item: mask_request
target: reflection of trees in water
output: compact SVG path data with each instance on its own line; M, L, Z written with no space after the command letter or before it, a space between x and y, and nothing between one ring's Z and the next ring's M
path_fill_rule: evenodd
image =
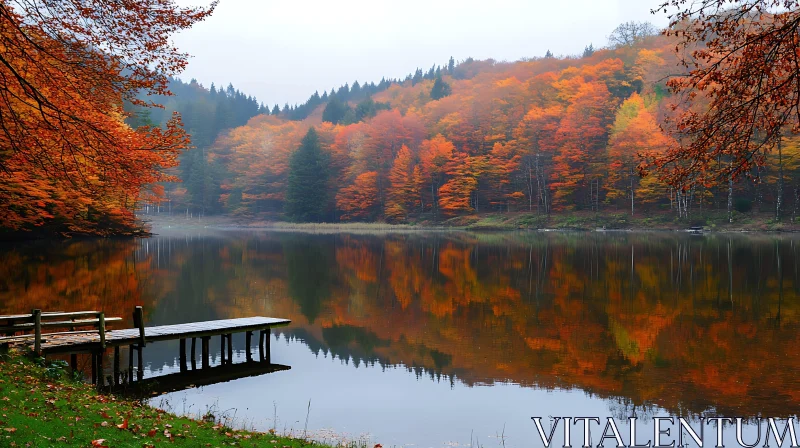
M793 375L792 352L798 341L798 262L794 237L721 235L702 237L669 234L531 233L515 234L312 235L285 233L235 234L201 238L159 238L120 245L71 246L3 251L0 295L24 297L13 306L25 311L36 297L57 297L49 303L66 310L84 307L80 298L100 293L126 312L138 301L145 302L151 324L254 315L290 317L294 324L286 331L314 350L363 364L401 365L421 376L456 378L468 385L505 381L543 388L579 388L591 394L618 401L610 405L614 412L650 413L655 405L677 414L714 411L745 416L759 412L780 415L796 412L800 389ZM777 396L763 380L763 372L770 372L770 384L786 392Z
M614 397L606 400L609 410L609 415L618 421L628 421L629 418L634 417L645 423L651 421L654 416L662 414L656 405L645 403L637 403L633 400L627 397Z
M288 279L288 292L292 299L297 302L304 316L312 324L321 311L321 305L330 295L330 286L333 275L331 271L335 269L335 254L332 246L320 240L334 240L330 237L317 238L311 239L306 237L293 235L283 241L283 249Z

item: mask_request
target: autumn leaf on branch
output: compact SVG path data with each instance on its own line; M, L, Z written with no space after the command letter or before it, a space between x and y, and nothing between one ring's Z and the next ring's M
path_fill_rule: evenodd
M14 231L48 224L58 217L65 225L60 231L79 233L112 233L131 229L134 221L133 212L140 201L158 196L160 192L149 187L157 182L171 180L162 170L177 165L176 156L190 144L177 115L162 130L145 126L134 130L125 124L124 102L147 106L140 94L166 95L168 76L179 73L186 65L188 57L170 45L169 36L207 17L214 9L216 1L206 8L181 8L171 0L137 0L122 2L85 2L78 0L0 0L0 149L0 226Z
M709 185L716 180L735 179L752 167L764 165L766 156L774 150L784 133L797 133L800 129L800 18L800 2L793 0L704 0L687 3L682 0L669 0L654 12L678 9L670 16L671 24L664 34L678 38L676 47L684 72L669 79L668 86L680 99L673 107L681 113L667 123L681 144L661 155L650 159L641 169L659 168L669 182L684 189L696 184Z

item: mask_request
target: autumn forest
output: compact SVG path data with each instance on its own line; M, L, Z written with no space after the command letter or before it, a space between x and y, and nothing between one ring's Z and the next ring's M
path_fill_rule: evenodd
M305 103L271 107L235 87L182 81L175 77L187 64L187 56L165 45L167 35L205 19L215 8L174 9L159 18L158 37L140 35L125 25L67 27L85 15L100 21L104 12L88 12L70 3L58 7L66 33L54 34L43 24L26 20L24 5L14 9L2 2L3 98L0 169L0 226L7 237L31 231L63 234L141 234L143 223L160 215L193 219L222 215L244 220L319 222L347 221L460 225L468 218L489 215L527 216L529 226L546 225L547 217L584 215L644 217L695 225L738 221L741 216L757 216L772 222L795 221L800 190L800 141L794 136L792 119L774 120L764 112L769 127L742 119L748 130L715 133L700 117L708 117L726 97L703 82L688 83L703 69L686 65L686 49L701 59L716 42L697 43L674 30L709 25L677 17L664 32L642 22L625 22L612 31L605 46L588 44L580 55L534 57L513 62L452 58L399 79L349 83L311 95ZM106 38L119 49L112 58L92 47L75 43ZM162 49L154 56L140 50L148 45ZM134 15L149 5L131 5L128 12ZM16 76L22 66L30 68L27 76ZM751 16L736 19L761 23Z
M722 223L740 213L758 212L772 220L794 220L798 208L799 141L789 135L759 164L736 176L729 174L682 186L646 163L679 144L666 122L678 114L667 81L677 65L674 38L660 35L648 24L627 23L615 30L607 47L598 50L588 45L581 56L534 58L513 63L467 59L419 69L402 80L389 80L361 85L358 81L312 95L305 104L280 108L252 105L253 115L245 125L222 131L210 139L202 112L219 97L232 98L238 91L207 89L193 81L188 87L204 98L182 113L189 131L201 147L188 151L180 168L183 182L171 185L157 210L197 217L218 214L273 220L320 221L438 222L481 213L552 215L599 213L639 216L656 214L686 222L718 215ZM733 159L719 156L716 165L725 167Z

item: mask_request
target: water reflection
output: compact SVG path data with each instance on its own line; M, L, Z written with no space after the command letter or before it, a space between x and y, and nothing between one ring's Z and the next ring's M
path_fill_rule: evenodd
M582 406L600 401L606 413L626 415L658 408L675 415L796 416L800 397L795 353L798 340L798 239L791 236L694 236L657 233L390 234L374 235L267 233L222 233L193 236L166 236L140 241L86 241L3 246L0 253L0 313L24 311L35 308L66 310L96 308L127 317L135 305L144 305L149 325L260 315L292 318L292 326L283 330L275 361L291 365L294 370L275 374L279 382L304 381L329 382L322 360L342 360L353 379L337 374L338 381L358 381L355 367L371 366L387 397L395 386L395 367L448 386L452 403L465 387L492 385L497 397L510 384L543 391L580 392ZM169 371L177 362L177 343L145 353L152 368ZM514 411L514 418L528 419L534 410L529 407ZM320 371L317 377L301 374L294 363ZM310 350L318 361L301 359L298 350ZM236 350L244 350L244 340L235 340Z

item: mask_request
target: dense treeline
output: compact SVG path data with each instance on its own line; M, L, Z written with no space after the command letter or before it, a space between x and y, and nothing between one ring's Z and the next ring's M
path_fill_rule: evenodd
M392 82L380 93L357 96L347 86L306 104L317 104L316 111L303 120L291 120L291 114L259 114L244 125L221 135L205 155L205 163L220 167L220 180L203 184L205 213L220 212L244 216L323 221L351 220L400 222L446 219L458 215L488 212L554 214L586 211L636 214L662 212L686 218L714 209L744 212L755 210L794 217L797 209L799 146L793 138L785 138L779 152L767 157L763 166L752 168L752 177L674 187L654 175L639 177L641 159L660 156L679 143L659 125L675 114L665 78L677 66L673 38L656 35L651 25L627 23L616 30L609 48L597 49L589 45L580 57L543 57L511 63L469 60L424 72L419 70L402 82ZM328 180L308 201L326 201L323 215L293 214L287 207L287 188L294 169L308 171L302 160L288 163L309 128L314 128L328 163L314 166L318 178ZM185 187L192 197L198 189L190 180ZM184 212L197 211L196 200ZM723 166L728 160L721 156L716 162Z
M161 203L170 213L175 205L185 213L192 215L223 212L218 200L221 191L220 184L226 174L224 166L214 163L207 157L209 149L221 133L245 124L253 117L259 114L269 112L265 105L257 103L256 99L241 92L230 84L224 89L219 89L212 83L210 87L206 88L193 79L188 84L176 79L170 79L169 88L173 95L153 98L146 98L164 106L160 108L129 107L132 115L127 122L134 128L147 125L154 126L163 126L175 111L182 117L185 129L191 137L193 149L180 155L177 174L183 182L164 184L166 202ZM150 205L145 205L145 210L150 212Z
M179 8L171 0L137 0L106 9L57 3L1 1L0 45L5 49L0 100L4 121L0 135L0 229L49 233L131 234L141 231L133 211L181 213L191 217L213 214L319 221L351 220L400 222L437 221L460 215L522 212L543 215L579 212L671 213L680 218L698 217L710 209L745 212L753 210L795 218L798 208L798 110L797 93L786 87L796 74L795 65L770 58L759 63L760 47L792 52L797 43L762 30L790 29L798 8L758 18L740 14L714 16L720 20L693 20L691 10L677 15L664 36L647 23L628 22L614 30L605 49L588 45L579 58L546 56L511 63L469 59L414 71L402 80L347 84L311 97L302 105L269 108L229 85L225 90L170 79L185 67L187 56L164 46L170 34L207 17L214 8ZM711 64L715 55L737 50L739 42L746 47L748 64ZM292 179L315 178L313 193L302 183L303 196L289 194ZM311 127L316 134L305 153L322 157L293 157ZM753 72L775 87L767 95L750 84ZM701 8L724 7L719 1L709 0ZM707 65L689 66L685 54ZM26 17L39 10L50 11L27 22ZM689 99L675 108L676 92ZM141 30L155 25L154 33L142 35ZM706 30L717 37L706 43ZM738 26L750 20L755 27ZM45 25L43 17L57 18Z

